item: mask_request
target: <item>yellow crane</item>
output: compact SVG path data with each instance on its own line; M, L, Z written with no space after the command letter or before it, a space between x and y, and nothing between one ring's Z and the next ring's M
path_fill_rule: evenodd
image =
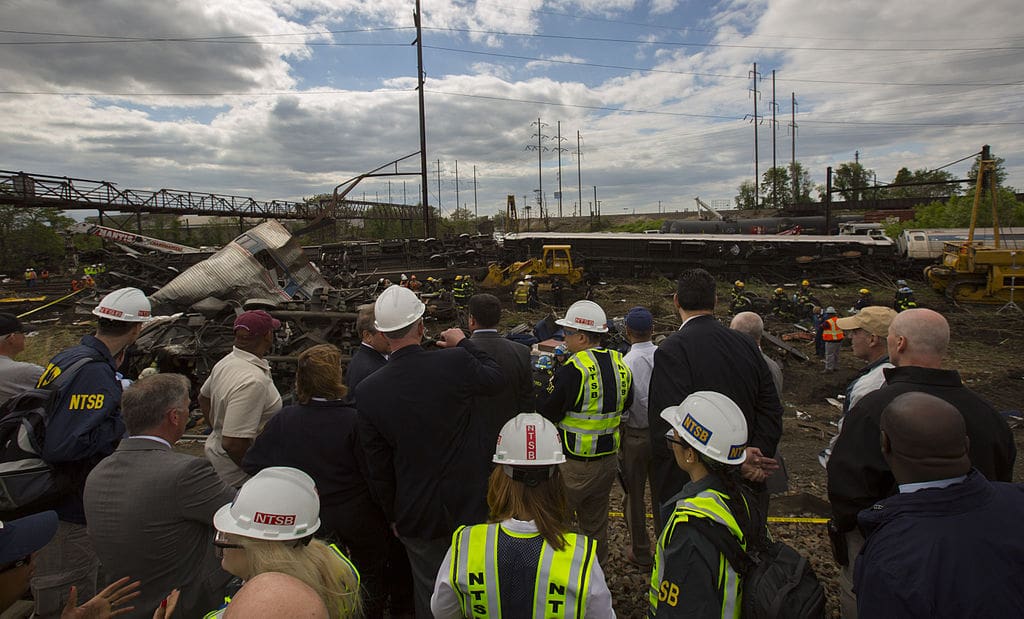
M932 287L954 302L979 303L1013 303L1015 290L1024 283L1024 249L1010 248L1000 241L998 208L999 200L996 184L996 160L990 155L990 146L984 145L980 159L968 237L966 241L945 242L941 264L931 265L925 268L925 275ZM992 202L993 233L991 245L973 239L986 178Z

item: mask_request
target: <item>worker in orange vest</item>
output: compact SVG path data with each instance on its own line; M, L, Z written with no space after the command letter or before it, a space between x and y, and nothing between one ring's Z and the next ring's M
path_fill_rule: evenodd
M825 372L834 372L838 370L840 348L844 337L843 330L838 327L837 322L838 318L837 313L834 307L830 306L825 309L823 316L824 320L823 326L822 337L825 347Z

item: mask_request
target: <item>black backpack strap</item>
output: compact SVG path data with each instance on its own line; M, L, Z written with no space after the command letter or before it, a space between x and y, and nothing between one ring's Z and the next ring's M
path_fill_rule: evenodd
M43 389L56 390L62 387L74 377L80 369L89 363L99 359L91 357L85 357L75 362L65 370L60 373L55 379L42 387Z
M787 581L778 590L778 592L769 610L769 617L779 617L788 595L793 590L799 585L802 579L807 561L805 557L798 552L799 560L793 572L789 574Z
M754 567L754 561L747 552L743 550L739 542L730 530L725 526L705 518L698 517L687 520L687 524L691 526L710 542L726 559L737 573L743 576Z

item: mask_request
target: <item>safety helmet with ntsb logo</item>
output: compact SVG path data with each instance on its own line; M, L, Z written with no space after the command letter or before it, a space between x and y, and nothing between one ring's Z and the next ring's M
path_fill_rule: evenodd
M284 541L306 538L317 531L321 523L319 517L320 502L313 479L301 470L289 467L268 467L245 482L232 502L221 507L215 514L213 520L214 527L221 532L257 539Z
M668 407L661 411L660 415L685 442L698 452L715 461L731 465L738 465L746 460L747 430L746 419L737 404L727 396L714 391L699 391L691 394L680 405Z

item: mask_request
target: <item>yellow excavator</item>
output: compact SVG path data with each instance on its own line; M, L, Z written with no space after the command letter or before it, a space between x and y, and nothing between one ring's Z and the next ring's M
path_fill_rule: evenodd
M1014 290L1024 288L1024 249L1011 248L1000 242L998 212L998 193L996 189L996 161L991 157L989 145L984 145L979 166L968 240L944 243L942 262L925 268L924 274L934 289L945 294L952 302L1014 304ZM991 245L973 239L986 178L992 200L993 236Z
M583 280L583 271L582 267L573 266L572 254L570 245L543 245L541 258L532 258L522 261L514 262L504 267L496 263L489 264L488 272L480 286L484 288L503 288L511 286L520 280L529 275L543 283L549 283L556 278L571 286Z

